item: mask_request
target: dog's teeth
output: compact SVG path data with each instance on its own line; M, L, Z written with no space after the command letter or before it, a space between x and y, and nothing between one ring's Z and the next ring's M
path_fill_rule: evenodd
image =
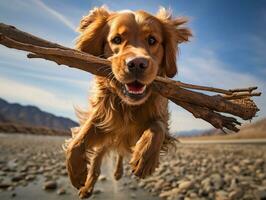
M125 87L128 92L129 90L129 89L126 83L125 86Z
M134 94L141 94L145 91L146 87L146 85L145 85L140 89L142 90L136 91L134 91L130 90L128 86L126 84L125 86L126 89L129 93Z

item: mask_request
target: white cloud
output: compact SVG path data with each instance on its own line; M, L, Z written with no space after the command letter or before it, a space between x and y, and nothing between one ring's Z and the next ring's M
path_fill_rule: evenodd
M170 122L170 131L173 132L190 130L197 129L205 130L211 128L211 125L203 120L199 119L196 119L193 115L182 108L177 106L177 105L171 103L170 106L171 113Z
M69 28L74 31L75 31L76 27L75 26L72 22L59 12L53 9L40 0L36 0L34 1L40 8L40 10L44 10L43 9L60 21L64 24Z
M61 114L63 113L74 113L73 111L73 100L66 98L68 97L64 96L54 93L48 91L44 88L41 88L36 86L30 85L20 82L8 79L9 78L0 77L0 96L10 101L20 102L24 102L28 104L35 105L47 111L54 112L52 113L57 113L57 112ZM76 103L77 101L78 100L74 100ZM71 115L74 116L73 114Z

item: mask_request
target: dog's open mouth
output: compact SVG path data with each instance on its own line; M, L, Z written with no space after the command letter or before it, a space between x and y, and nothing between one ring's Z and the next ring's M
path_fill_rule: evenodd
M125 95L131 97L129 98L139 99L145 96L146 90L146 85L143 84L137 81L133 81L133 82L125 84L124 87L125 85L124 89L124 93Z
M128 93L133 94L143 94L145 91L146 87L147 86L137 81L135 81L127 84L125 84L125 87Z

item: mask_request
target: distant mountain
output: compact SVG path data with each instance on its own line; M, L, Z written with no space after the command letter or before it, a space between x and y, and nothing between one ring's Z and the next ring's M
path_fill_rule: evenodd
M194 130L183 131L179 131L175 132L175 134L173 135L180 137L180 136L185 137L195 136L200 135L207 130L192 129Z
M69 129L78 125L76 122L68 118L64 117L59 117L47 112L41 110L37 107L33 106L25 106L15 103L10 103L0 98L0 123L7 123L7 122L25 126L34 127L41 127L56 130L69 132Z
M6 123L10 121L5 118L5 117L1 115L1 112L0 114L0 122L2 123Z
M230 134L224 134L221 130L215 129L211 129L203 132L197 135L198 136L203 138L216 139L243 139L262 138L266 138L266 118L251 123L247 123L240 127L240 131L237 133L226 131Z

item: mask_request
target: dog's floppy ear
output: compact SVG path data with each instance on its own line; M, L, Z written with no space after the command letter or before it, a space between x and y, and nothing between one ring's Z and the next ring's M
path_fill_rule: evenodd
M176 56L177 50L177 45L183 42L189 41L189 39L192 35L190 30L188 28L182 27L180 26L187 22L187 18L180 18L172 19L171 13L172 12L164 8L160 8L156 16L162 23L164 38L163 42L164 50L164 55L163 64L165 68L165 72L167 76L171 78L175 76L177 72Z
M89 53L93 55L98 56L103 54L104 45L106 32L105 26L107 21L107 19L110 15L109 11L104 7L100 7L98 8L94 8L94 9L90 11L88 15L83 17L77 30L81 33L80 34L77 39L76 42L76 49Z
M190 38L191 36L192 38L192 33L190 29L186 27L181 26L185 24L189 21L188 20L186 17L180 17L178 18L177 18L173 20L172 21L173 24L176 28L177 26L176 31L176 37L177 43L179 43L188 42Z

